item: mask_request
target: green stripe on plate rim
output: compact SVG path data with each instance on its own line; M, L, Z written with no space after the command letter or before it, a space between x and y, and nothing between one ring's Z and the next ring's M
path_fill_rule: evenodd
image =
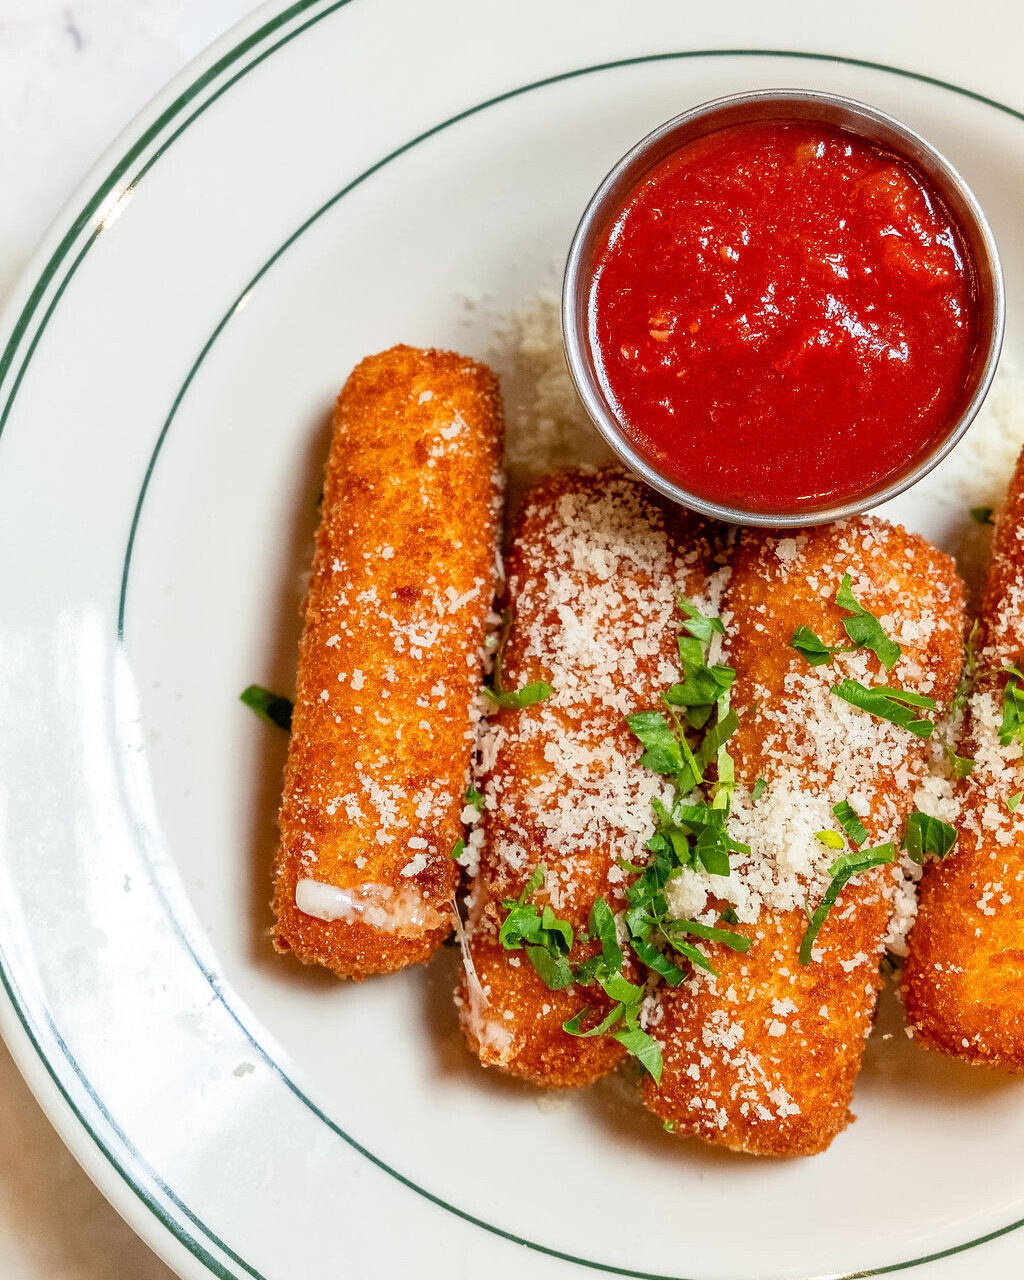
M234 84L279 49L352 0L297 0L241 41L193 80L128 149L75 218L38 276L0 358L0 388L8 386L8 397L0 418L0 435L5 427L23 377L52 314L79 265L104 228L96 225L68 266L30 342L18 374L11 380L14 360L49 287L90 221L150 144L155 143L195 99L249 53L258 50L294 18L322 6L222 82L188 117L168 132L123 189L133 189L187 127ZM349 192L398 157L443 130L500 103L541 88L597 72L661 61L721 57L772 57L846 65L891 74L949 91L1024 121L1024 113L990 97L937 78L868 60L806 51L746 49L680 50L615 60L554 75L508 91L469 108L413 138L364 171L316 211L263 264L213 331L183 382L157 440L140 489L125 554L118 612L118 638L123 639L125 602L134 541L147 488L167 432L199 367L247 293L302 234ZM76 1101L43 1045L26 1002L21 998L4 951L0 947L0 980L25 1034L60 1095L104 1158L163 1227L216 1277L233 1277L240 1273L227 1268L123 1165L118 1149L105 1140ZM286 1075L239 1018L195 952L178 920L175 929L228 1013L291 1092L348 1145L405 1186L437 1206L497 1236L540 1253L598 1271L643 1280L683 1280L675 1277L612 1266L545 1246L481 1220L438 1197L377 1158L336 1124ZM207 1240L254 1280L265 1278L198 1219L141 1157L93 1089L51 1019L44 1013L43 1020L79 1084L132 1160L143 1167L149 1179ZM1021 1228L1024 1218L961 1244L919 1257L866 1270L831 1275L829 1280L863 1280L947 1258Z

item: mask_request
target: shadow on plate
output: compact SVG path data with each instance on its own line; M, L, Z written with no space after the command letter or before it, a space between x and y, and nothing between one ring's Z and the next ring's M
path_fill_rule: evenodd
M874 1094L892 1095L894 1090L923 1107L940 1109L945 1106L987 1105L997 1095L1020 1085L1019 1079L1002 1070L975 1066L955 1058L924 1048L907 1035L903 1008L893 982L886 982L881 993L874 1027L866 1047L861 1073L858 1079L854 1107L861 1106Z
M298 648L302 627L301 610L319 515L319 500L330 439L331 415L330 411L311 427L301 470L296 479L288 536L283 538L276 575L268 581L268 594L273 593L275 607L267 611L276 621L276 628L266 638L266 651L260 672L253 673L253 680L290 696L294 694ZM253 728L258 740L252 783L247 793L252 797L249 840L250 896L250 952L253 963L281 982L318 989L337 986L339 980L327 971L275 955L270 937L273 921L270 903L272 888L272 867L278 841L277 820L288 741L286 733L254 720Z
M604 1128L618 1150L642 1151L648 1157L674 1164L683 1158L695 1168L714 1168L747 1161L748 1157L704 1144L700 1140L666 1134L661 1122L642 1106L639 1071L629 1062L588 1088L549 1091L482 1066L463 1040L453 999L459 971L459 952L457 947L445 947L429 963L414 972L419 995L416 1006L421 1009L433 1052L432 1069L439 1075L456 1079L460 1089L496 1098L518 1099L545 1112L572 1108L576 1121Z

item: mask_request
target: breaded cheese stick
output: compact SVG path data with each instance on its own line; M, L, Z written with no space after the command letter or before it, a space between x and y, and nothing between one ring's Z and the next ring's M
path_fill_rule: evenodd
M274 872L275 946L350 977L390 971L427 958L449 933L457 870L450 851L462 832L461 816L472 751L472 706L480 685L485 624L495 591L495 538L500 505L501 410L496 380L486 367L452 353L399 346L363 361L353 372L337 401L299 662L297 694L280 817L281 842Z
M1024 654L1024 454L1018 462L1005 509L997 519L991 559L976 637L976 673L966 710L964 754L975 761L972 773L957 787L960 808L958 845L943 861L929 863L920 886L918 915L909 938L902 988L909 1023L921 1043L977 1064L990 1064L1024 1072L1024 804L1016 808L1024 783L1020 738L1014 734L1005 744L999 740L1007 696L1013 713L1014 691L1023 683L998 673L1006 664L1020 667Z
M615 860L640 857L653 828L650 802L665 781L639 765L639 747L623 716L648 706L676 676L677 597L702 589L709 556L707 539L697 521L666 520L665 508L654 493L616 466L591 472L564 470L539 483L525 498L507 560L507 603L514 620L503 654L502 681L511 690L543 679L555 689L548 698L529 707L498 711L483 736L483 814L479 866L471 891L466 938L470 966L457 997L465 1037L482 1062L552 1088L587 1084L612 1068L625 1054L620 1044L607 1037L575 1038L561 1026L588 1005L599 1018L610 1004L595 986L550 990L521 950L505 950L499 938L504 899L518 898L538 865L547 871L532 901L548 905L577 931L585 928L595 899L604 896L613 912L622 906L626 877ZM598 944L575 942L568 961L574 965L592 956Z
M808 921L804 904L817 905L831 882L830 868L842 850L828 847L814 832L844 830L832 806L849 801L867 829L867 845L899 840L926 765L927 743L906 728L870 714L829 692L841 679L898 687L947 704L959 675L963 621L962 588L951 561L918 537L877 519L864 518L787 535L748 530L738 540L721 606L727 630L724 660L736 669L732 701L740 725L729 743L738 781L729 832L751 852L735 855L728 879L687 870L669 885L669 905L677 916L714 925L723 906L731 907L751 945L745 954L716 943L704 946L719 976L698 972L681 987L658 991L646 1028L660 1043L665 1064L660 1083L645 1081L645 1103L678 1131L738 1150L759 1154L794 1155L821 1152L849 1122L852 1091L874 1007L896 873L892 866L877 867L849 881L819 932L806 966L798 958ZM891 672L865 647L814 667L789 644L797 626L809 627L828 645L849 645L841 620L852 615L833 602L847 572L855 598L903 648Z

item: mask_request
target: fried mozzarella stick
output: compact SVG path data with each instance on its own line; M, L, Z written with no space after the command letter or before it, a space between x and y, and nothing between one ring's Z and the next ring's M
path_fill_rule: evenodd
M1024 1073L1024 803L1018 808L1024 780L1018 724L1024 723L1024 688L1020 679L999 673L1007 664L1020 668L1024 654L1024 455L1012 480L1007 506L997 519L990 564L976 637L976 673L966 711L964 754L975 761L972 772L959 786L959 842L943 861L929 863L921 884L917 919L910 935L902 988L909 1024L924 1045L978 1064L991 1064Z
M502 686L510 691L543 680L555 691L531 706L499 710L483 738L483 824L474 835L480 863L471 891L466 935L467 963L457 1000L465 1038L483 1063L552 1088L586 1084L613 1068L626 1051L611 1037L578 1038L564 1031L562 1024L589 1006L596 1022L611 1004L595 985L550 990L521 950L506 950L499 938L506 900L518 898L540 865L545 874L531 901L550 907L577 932L585 928L595 899L603 896L613 912L623 906L626 877L616 859L646 858L643 845L652 832L651 796L663 792L664 780L639 765L640 748L623 717L651 705L676 676L677 597L702 591L709 555L707 541L696 520L681 522L647 487L615 466L592 472L564 470L539 483L525 498L507 560L507 603L513 618L501 665ZM567 960L574 966L598 952L597 943L576 940Z
M299 660L297 694L280 817L281 842L275 868L276 947L350 977L389 971L426 959L449 932L457 869L450 852L463 831L461 818L472 750L472 707L481 682L485 625L495 590L495 537L500 504L501 410L496 380L487 368L455 354L400 346L365 360L353 371L337 402Z
M801 964L799 952L809 923L804 905L817 906L830 884L833 861L853 848L832 806L847 801L867 828L866 847L892 840L898 849L917 786L926 772L926 740L831 693L841 680L892 686L947 704L958 682L963 628L962 588L951 561L919 538L877 519L863 518L784 535L745 530L738 541L721 607L727 631L724 660L737 671L731 699L740 724L729 744L738 781L729 833L751 851L733 855L729 878L687 870L669 885L669 903L676 916L714 925L723 907L731 907L750 946L745 953L712 943L704 947L719 976L696 971L684 985L656 993L646 1028L661 1044L664 1062L661 1082L645 1081L646 1105L677 1130L730 1148L756 1154L791 1155L819 1153L849 1123L852 1091L875 1006L881 957L897 878L896 867L878 866L848 881ZM850 645L841 622L853 615L834 601L846 573L856 600L903 649L900 659L888 673L869 647L837 655L815 667L789 644L797 627L809 627L828 646Z

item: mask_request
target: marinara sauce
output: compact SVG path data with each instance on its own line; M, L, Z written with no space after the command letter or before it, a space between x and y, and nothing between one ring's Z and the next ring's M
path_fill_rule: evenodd
M776 121L732 126L696 140L660 162L632 194L597 254L589 302L590 337L601 377L623 427L641 453L664 475L705 499L764 513L818 508L863 496L907 470L944 431L958 412L976 338L975 270L953 217L921 174L905 160L852 133L806 121Z

